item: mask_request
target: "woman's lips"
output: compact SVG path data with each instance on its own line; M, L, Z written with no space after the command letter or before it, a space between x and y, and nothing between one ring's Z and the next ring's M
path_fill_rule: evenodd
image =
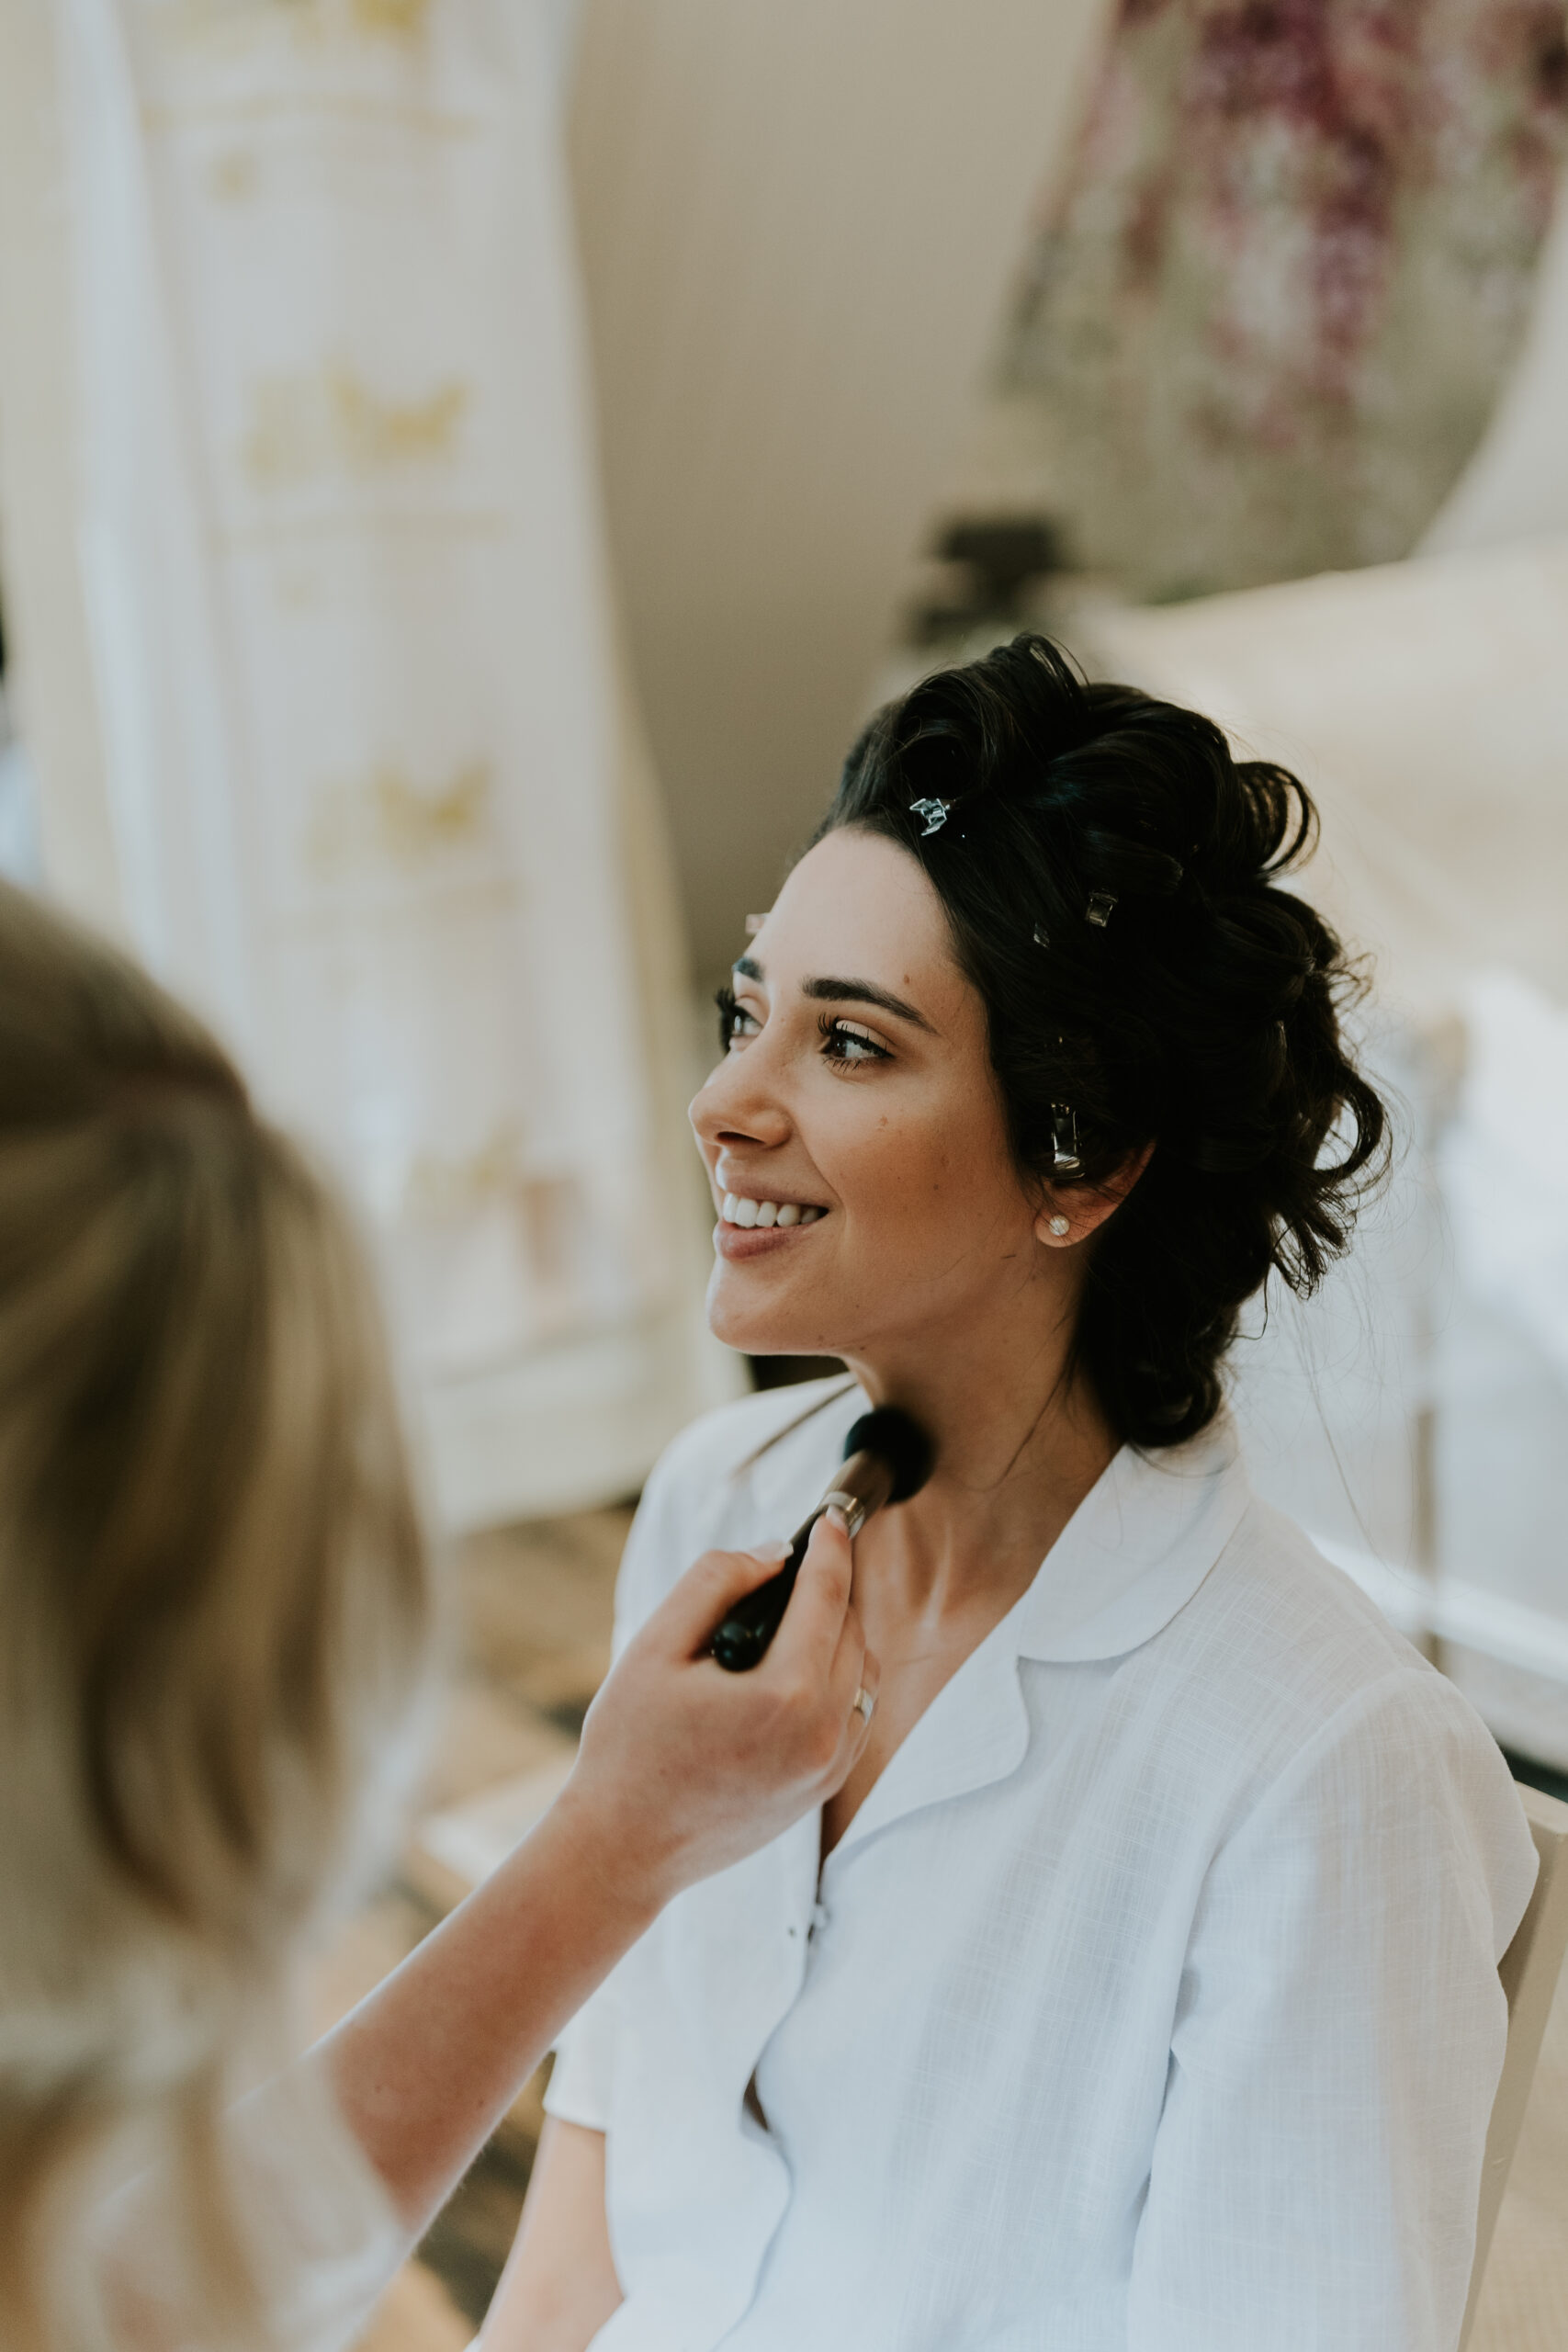
M726 1193L715 1233L716 1252L729 1262L739 1262L795 1244L829 1213L817 1205L764 1202Z

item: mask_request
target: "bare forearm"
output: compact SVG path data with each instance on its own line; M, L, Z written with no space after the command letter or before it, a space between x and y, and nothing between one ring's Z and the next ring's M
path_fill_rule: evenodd
M515 1853L319 2046L344 2116L412 2231L422 2230L453 2189L561 2028L653 1917L659 1903L629 1869L612 1873L595 1826L568 1796Z
M630 1643L588 1715L571 1781L533 1837L318 2048L343 2114L411 2229L422 2229L460 2177L556 2034L681 1885L750 1853L840 1783L863 1744L867 1722L851 1698L876 1672L850 1604L852 1549L841 1521L829 1513L818 1521L784 1625L764 1664L744 1678L723 1674L707 1655L711 1633L735 1598L776 1571L781 1545L752 1555L705 1554Z
M231 2118L231 2162L244 2199L271 2208L269 2228L308 2265L341 2250L322 2245L311 2180L289 2169L302 2119L288 2110L329 2088L331 2106L305 2119L305 2134L324 2145L346 2123L411 2236L425 2228L562 2026L680 1887L753 1850L840 1786L863 1744L867 1721L850 1698L877 1677L850 1604L851 1545L829 1516L818 1521L785 1622L764 1664L744 1679L725 1675L707 1656L712 1626L778 1566L784 1544L750 1555L706 1554L634 1638L589 1714L571 1781L545 1822L478 1892L305 2059L257 2092ZM168 2278L180 2277L182 2237L159 2221L178 2186L151 2175L105 2226L107 2291L129 2340L155 2352L206 2336L203 2318L168 2301ZM396 2231L385 2230L342 2287L344 2297L367 2302L399 2259ZM604 2294L616 2294L600 2192Z
M584 2352L623 2300L610 2243L605 2206L605 2136L550 2116L546 2120L517 2239L491 2305L480 2339L481 2352Z
M337 2244L319 2245L307 2152L346 2125L385 2188L407 2236L367 2245L357 2275L345 2280L345 2326L387 2282L408 2242L423 2231L565 2022L656 1913L655 1873L607 1863L618 1838L596 1809L570 1794L501 1869L307 2057L249 2097L230 2114L227 2155L240 2202L273 2250L298 2243L300 2261L340 2253ZM206 2334L201 2312L188 2303L175 2184L164 2169L150 2171L123 2193L100 2227L105 2287L118 2340L141 2352L168 2352ZM299 2149L299 2173L277 2155ZM319 2107L325 2083L332 2109Z

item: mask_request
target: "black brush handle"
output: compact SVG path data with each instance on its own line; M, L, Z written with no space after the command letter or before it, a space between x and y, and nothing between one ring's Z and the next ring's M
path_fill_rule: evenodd
M819 1505L794 1537L788 1558L779 1571L739 1601L715 1632L711 1653L721 1667L731 1673L750 1670L760 1663L776 1633L787 1608L813 1530L826 1505Z
M755 1667L765 1654L785 1612L815 1525L825 1510L836 1504L841 1509L852 1540L867 1517L888 1498L895 1476L891 1467L880 1454L861 1449L845 1460L834 1484L794 1537L786 1562L775 1574L739 1601L722 1622L713 1638L710 1654L729 1672L746 1671Z
M931 1442L908 1415L897 1408L883 1406L862 1417L848 1431L844 1459L835 1483L795 1535L786 1562L775 1574L737 1603L718 1627L710 1645L711 1654L724 1669L736 1673L755 1668L765 1654L785 1613L815 1524L829 1507L840 1506L852 1541L871 1514L891 1501L901 1501L919 1491L931 1472Z

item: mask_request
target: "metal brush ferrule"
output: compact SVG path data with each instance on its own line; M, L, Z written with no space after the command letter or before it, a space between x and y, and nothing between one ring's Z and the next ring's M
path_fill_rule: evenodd
M837 1488L826 1494L819 1507L819 1512L837 1507L844 1519L848 1533L852 1539L858 1535L868 1514L865 1500L845 1489Z

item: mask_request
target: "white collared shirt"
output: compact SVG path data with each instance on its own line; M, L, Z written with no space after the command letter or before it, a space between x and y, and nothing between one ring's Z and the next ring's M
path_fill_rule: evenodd
M1116 1455L1013 1609L962 1665L894 1755L818 1875L819 1815L672 1904L570 2030L547 2106L607 2134L608 2225L626 2302L593 2341L601 2352L1453 2352L1466 2294L1485 2130L1505 2043L1506 2010L1495 1971L1534 1883L1535 1852L1504 1761L1469 1706L1290 1525L1251 1496L1227 1421L1181 1449ZM788 1532L825 1486L863 1396L824 1385L746 1399L688 1430L654 1474L627 1548L617 1612L623 1640L700 1552ZM745 2108L753 2075L766 2129Z

